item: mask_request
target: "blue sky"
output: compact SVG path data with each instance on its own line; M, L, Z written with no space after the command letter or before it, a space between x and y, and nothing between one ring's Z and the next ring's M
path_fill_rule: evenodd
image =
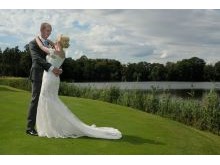
M220 21L219 23L220 14L219 10L135 10L75 10L17 10L0 10L0 46L3 50L6 47L13 47L17 45L21 49L39 33L39 27L42 22L48 22L52 24L53 30L50 39L55 40L56 36L61 33L70 36L71 41L67 56L76 59L85 54L90 58L105 58L116 59L123 63L143 61L165 63L168 61L175 61L196 56L204 59L208 63L214 63L219 60L220 48Z

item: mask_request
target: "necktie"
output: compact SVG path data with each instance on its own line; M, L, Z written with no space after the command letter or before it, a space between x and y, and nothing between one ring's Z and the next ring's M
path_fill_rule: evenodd
M45 46L49 46L49 42L46 40L45 39L44 44Z

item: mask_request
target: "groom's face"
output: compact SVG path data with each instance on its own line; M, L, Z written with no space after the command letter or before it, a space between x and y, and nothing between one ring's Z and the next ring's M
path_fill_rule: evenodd
M49 27L45 27L41 32L41 36L45 39L46 39L50 36L52 29Z

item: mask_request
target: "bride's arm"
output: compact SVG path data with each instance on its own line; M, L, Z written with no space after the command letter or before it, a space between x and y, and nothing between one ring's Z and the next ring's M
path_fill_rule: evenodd
M43 45L38 37L36 37L36 41L41 50L42 50L48 54L50 53L49 48L48 48Z

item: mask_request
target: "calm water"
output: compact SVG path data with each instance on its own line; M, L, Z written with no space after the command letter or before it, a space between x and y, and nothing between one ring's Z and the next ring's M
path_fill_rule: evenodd
M146 91L152 89L152 87L154 87L161 90L169 90L169 94L170 93L176 96L184 97L188 97L201 98L205 92L207 92L211 89L215 88L220 95L220 82L154 82L150 81L152 82L97 82L77 83L72 83L81 87L89 87L87 86L98 88L96 89L108 88L112 86L115 86L120 88L121 89L129 89L127 90L133 89L137 89Z
M107 88L113 86L119 87L121 89L137 89L148 90L153 88L151 87L155 87L159 89L163 89L180 90L193 90L191 89L200 90L208 90L214 88L218 90L220 90L220 82L161 82L152 81L148 82L90 82L76 83L72 83L74 84L83 87L87 87L89 86L94 87L99 89L103 88Z

